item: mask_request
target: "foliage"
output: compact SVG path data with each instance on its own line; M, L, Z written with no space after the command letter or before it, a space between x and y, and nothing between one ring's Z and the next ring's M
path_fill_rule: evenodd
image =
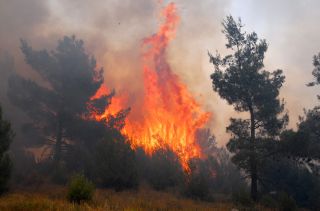
M94 155L94 167L96 170L95 180L100 186L105 187L112 187L117 190L121 190L127 188L136 188L138 184L138 176L136 162L135 154L127 140L117 131L114 131L109 133L104 139L99 142L95 148ZM111 134L110 133L117 133L117 135Z
M68 188L68 200L71 202L79 204L83 202L86 202L91 201L94 193L94 186L84 175L80 174L79 174L72 177Z
M190 163L191 170L187 176L186 187L187 195L192 196L188 190L194 184L193 179L200 181L202 180L202 183L206 183L205 189L209 189L208 194L206 197L201 198L206 199L212 198L212 195L217 194L228 195L234 191L242 188L246 186L246 182L245 181L240 173L239 169L231 162L231 155L225 147L218 147L216 140L214 136L209 129L202 129L197 131L196 139L201 148L203 155L202 159L192 159Z
M319 209L320 182L319 178L320 172L320 167L319 163L320 159L320 108L316 106L312 109L306 110L304 116L300 118L297 130L287 130L282 132L278 149L279 153L275 157L276 160L269 161L268 165L263 174L270 179L268 187L278 191L284 191L294 198L294 199L299 206L307 207L315 210ZM319 84L319 64L320 54L314 57L314 67L313 74L316 80L316 81L307 85L312 86Z
M8 152L11 143L13 139L13 130L12 132L10 123L3 119L2 114L2 110L0 106L0 194L4 193L8 188L8 182L10 178L12 165L11 162Z
M281 152L297 162L304 165L311 170L313 174L320 175L320 167L318 163L320 159L320 107L316 107L311 110L305 111L305 118L300 117L300 122L298 125L298 131L289 130L282 133L281 138Z
M215 172L213 183L213 190L214 190L219 193L229 194L235 191L242 189L242 188L247 186L245 181L238 168L232 163L231 158L232 155L224 148L218 148L218 152L215 156L216 162L213 162L211 165Z
M29 134L36 142L37 146L52 145L54 159L58 164L62 156L62 152L66 147L69 140L74 140L73 135L69 133L74 125L73 123L82 121L82 116L89 114L87 103L103 82L103 69L96 70L96 61L85 52L82 40L78 40L74 37L64 37L63 40L59 40L56 50L49 53L47 50L36 51L23 40L21 40L21 49L25 57L26 62L41 76L42 81L39 83L22 77L16 74L10 77L9 81L8 96L12 103L22 109L30 118L33 121L27 125ZM105 101L107 105L107 99Z
M297 164L296 162L281 155L276 156L274 160L269 160L262 173L262 175L269 179L265 181L264 186L264 193L275 192L284 192L291 196L295 200L298 205L303 207L307 207L311 209L319 209L319 205L320 187L320 181L318 177L312 174L302 165Z
M278 208L282 211L292 211L297 210L297 206L296 205L295 200L286 193L285 192L281 192L280 194L279 192L278 199L278 203L279 207Z
M249 192L245 189L241 189L234 191L232 194L232 199L233 203L239 206L248 207L253 207L254 205L254 203L251 197L250 196Z
M91 120L90 116L93 111L100 115L111 102L114 92L96 99L91 99L95 94L102 84L104 80L103 73L103 69L97 69L94 57L89 55L85 50L83 41L78 39L74 36L66 37L58 41L57 49L50 51L44 50L36 51L25 41L21 39L21 49L25 57L26 62L38 73L41 79L36 81L24 78L16 74L12 75L9 80L8 96L12 103L24 111L29 117L30 121L21 128L25 135L26 147L40 147L44 149L43 153L46 157L47 164L53 166L53 171L52 175L56 181L64 181L68 172L65 167L79 164L76 158L71 158L75 149L88 149L91 154L98 141L102 139L107 129L120 129L129 110L122 110L114 116L111 115L100 121ZM79 165L83 167L88 160L82 159L83 163Z
M211 63L213 63L215 70L211 76L213 88L218 94L230 104L233 105L235 110L239 112L248 112L250 119L238 119L232 118L227 130L232 136L227 146L230 151L235 154L232 159L235 164L246 172L251 179L251 195L254 200L257 200L257 181L263 179L259 177L260 168L263 166L264 157L269 153L273 146L272 142L276 138L288 119L287 115L279 116L284 111L284 104L278 98L280 89L283 83L285 78L282 74L282 70L277 70L271 73L263 69L264 56L268 46L265 40L259 40L256 33L247 33L242 30L243 26L240 19L237 23L232 16L228 16L223 23L224 30L223 31L227 39L226 47L234 53L223 58L218 54L215 56L209 54Z
M260 202L260 204L266 207L271 208L276 208L278 207L278 203L275 198L270 195L270 194L266 194L262 196L259 202Z
M312 72L313 77L314 75L315 81L308 84L309 86L313 86L318 85L320 84L320 53L316 54L318 55L314 55L313 62L314 68Z
M21 149L17 150L16 148L16 150L13 154L12 159L13 164L12 177L12 183L19 186L33 187L37 187L46 181L44 175L48 174L52 169L48 167L48 166L41 162L36 162L35 157L32 153Z
M168 148L164 149L159 149L152 154L151 156L146 154L142 149L137 149L136 155L137 155L138 166L138 170L140 173L140 179L145 180L154 188L157 190L162 190L166 189L170 187L176 187L182 185L184 181L184 173L181 164L177 155Z
M206 200L209 201L213 200L212 195L213 184L216 174L214 167L215 166L214 164L215 160L211 157L208 159L203 160L194 158L189 163L190 167L190 171L187 176L186 186L184 191L187 196L196 199Z
M300 140L295 140L298 141L304 141L296 147L298 148L300 152L296 152L295 154L306 159L308 160L306 161L316 160L320 161L320 107L316 107L311 110L305 112L305 118L301 118L298 128L297 136L298 136Z

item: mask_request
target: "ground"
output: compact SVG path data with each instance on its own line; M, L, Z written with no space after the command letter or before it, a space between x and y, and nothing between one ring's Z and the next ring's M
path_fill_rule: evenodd
M188 199L169 192L160 192L152 190L148 188L141 188L138 190L116 192L112 190L96 190L94 198L91 202L80 205L76 205L68 202L66 198L66 188L53 186L55 187L37 188L37 190L16 189L0 197L0 210L3 211L9 210L20 211L32 211L55 210L71 211L74 210L99 210L103 211L110 210L137 210L141 211L146 210L191 210L231 210L235 208L235 206L227 202L205 202Z

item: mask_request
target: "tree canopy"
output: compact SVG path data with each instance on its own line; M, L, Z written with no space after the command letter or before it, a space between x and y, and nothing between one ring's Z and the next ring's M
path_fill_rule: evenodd
M236 22L232 16L228 16L223 22L223 31L227 40L226 48L231 50L232 54L227 55L222 58L219 54L213 55L209 53L210 61L214 66L214 72L211 76L213 88L216 92L239 112L248 112L250 119L231 118L231 124L227 127L227 131L231 133L232 136L227 146L230 151L234 153L233 160L239 167L247 172L251 180L251 195L253 199L257 200L257 181L262 179L259 175L259 170L262 166L263 158L272 147L269 143L276 138L281 130L285 125L288 119L287 115L280 116L284 109L284 104L279 98L279 91L284 82L284 77L281 69L271 72L264 70L264 59L268 46L265 39L259 39L255 32L249 33L243 31L243 26L240 19Z
M0 194L7 190L8 181L10 177L11 169L11 163L10 158L8 152L10 145L13 139L13 130L12 132L10 123L3 119L3 116L1 106L0 108Z
M34 140L28 145L35 146L51 145L52 152L51 156L57 165L63 157L62 152L66 150L69 145L75 142L88 142L96 140L97 136L103 137L103 132L98 132L97 127L102 128L106 126L89 119L90 109L95 109L96 112L104 112L105 107L110 104L113 92L108 95L103 95L99 99L91 100L91 97L95 94L102 84L104 80L103 73L103 69L96 69L96 60L85 51L84 42L78 39L74 36L70 37L65 36L62 40L59 40L56 49L51 51L43 50L38 51L33 49L26 41L21 40L21 49L25 57L26 62L40 75L42 81L36 81L28 79L16 74L10 77L9 81L8 96L12 103L22 109L29 117L31 121L23 127L27 140Z

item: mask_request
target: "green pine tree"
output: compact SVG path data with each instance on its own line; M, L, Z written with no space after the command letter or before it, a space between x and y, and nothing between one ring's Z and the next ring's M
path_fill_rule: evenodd
M243 26L241 20L235 21L232 16L228 16L223 23L224 31L227 41L226 48L233 52L223 58L218 54L215 56L209 54L211 63L213 63L215 70L211 76L213 88L216 92L239 112L246 112L249 118L247 119L237 118L239 119L231 118L231 124L227 127L227 131L231 133L232 136L227 146L234 155L232 159L234 163L244 171L251 180L251 195L252 199L257 200L258 196L258 181L263 181L259 174L259 170L263 165L264 158L268 153L270 145L277 137L284 126L288 119L287 115L280 116L284 109L284 104L279 99L279 90L284 82L284 77L281 70L270 72L264 70L264 59L268 46L265 40L259 39L256 33L248 33L243 30Z

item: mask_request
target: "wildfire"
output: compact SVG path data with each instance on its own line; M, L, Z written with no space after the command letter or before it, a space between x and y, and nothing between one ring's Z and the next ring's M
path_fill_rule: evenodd
M189 159L201 156L201 150L195 139L196 130L203 127L210 117L210 113L206 113L202 111L200 106L188 90L186 86L182 83L177 75L172 72L170 66L166 60L166 50L170 42L175 36L179 18L175 3L170 3L162 10L161 15L163 22L156 33L151 36L144 39L142 46L143 53L142 57L144 85L144 97L142 106L130 105L126 105L123 97L114 97L110 106L105 111L104 115L95 115L95 118L99 120L109 114L113 115L122 108L131 107L131 113L139 112L140 118L135 115L129 115L126 120L126 124L122 132L129 137L132 148L141 147L150 155L158 149L167 147L178 155L184 168L188 171L188 163ZM93 98L95 98L108 93L108 89L103 85Z

